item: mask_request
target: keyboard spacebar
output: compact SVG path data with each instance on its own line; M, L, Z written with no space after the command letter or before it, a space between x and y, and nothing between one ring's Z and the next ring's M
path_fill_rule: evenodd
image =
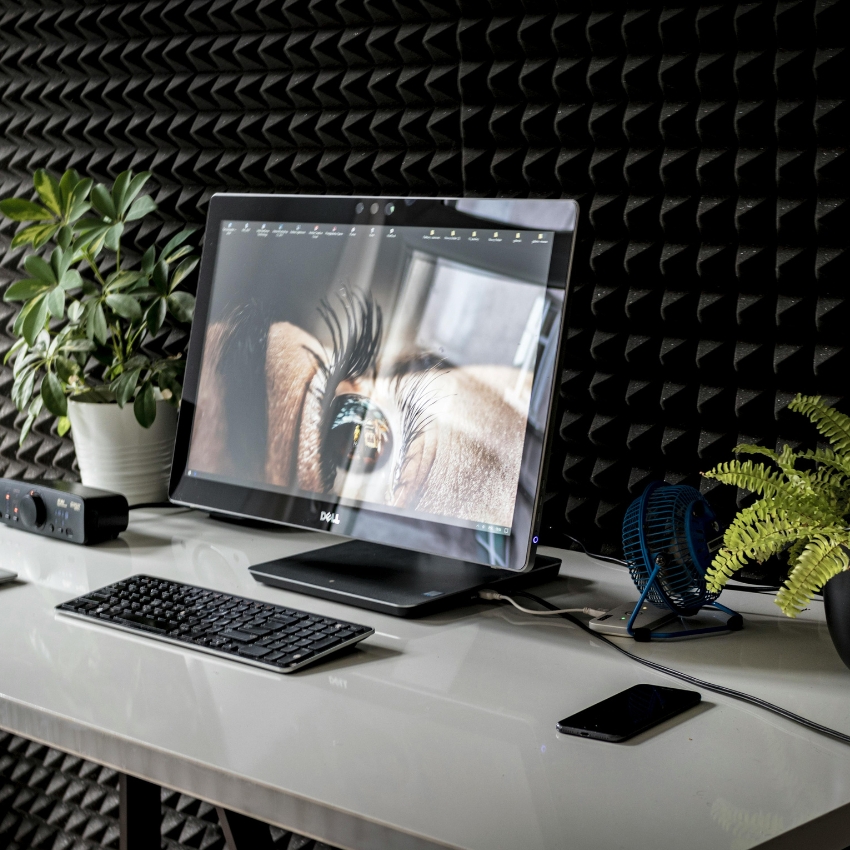
M128 625L156 633L165 634L168 629L161 626L167 626L167 621L141 615L129 614L113 617L114 622Z

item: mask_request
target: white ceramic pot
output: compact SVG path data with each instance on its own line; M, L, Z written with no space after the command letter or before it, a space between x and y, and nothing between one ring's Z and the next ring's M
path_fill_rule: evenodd
M131 402L121 408L116 404L108 404L68 401L68 415L83 485L123 493L130 505L166 500L176 432L177 411L173 405L165 401L157 401L157 414L153 425L147 430L136 421Z

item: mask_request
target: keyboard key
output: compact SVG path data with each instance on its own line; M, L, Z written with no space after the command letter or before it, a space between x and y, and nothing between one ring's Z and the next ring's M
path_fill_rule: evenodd
M303 653L298 653L290 655L285 655L275 659L274 663L279 666L289 666L296 663L300 660L305 657Z
M237 629L230 628L222 631L222 636L229 639L247 643L256 640L256 635L254 635L245 631L241 631Z
M159 618L127 612L120 615L117 619L121 622L132 625L138 625L147 628L151 628L164 633L168 627L167 621Z
M315 651L321 651L336 645L342 641L337 637L326 637L310 644L310 648Z
M256 658L261 658L269 654L271 651L270 649L258 646L243 646L238 650L240 655Z
M297 618L290 616L280 616L276 615L266 621L267 627L273 629L285 628L285 627L297 622Z

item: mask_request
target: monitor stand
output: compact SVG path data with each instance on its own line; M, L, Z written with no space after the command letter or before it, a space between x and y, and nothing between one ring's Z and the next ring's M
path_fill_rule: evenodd
M560 559L538 555L532 571L521 573L499 570L478 564L360 541L350 541L253 566L249 569L256 580L269 585L399 617L420 617L451 606L466 604L477 595L478 590L486 587L505 592L554 580L560 568Z

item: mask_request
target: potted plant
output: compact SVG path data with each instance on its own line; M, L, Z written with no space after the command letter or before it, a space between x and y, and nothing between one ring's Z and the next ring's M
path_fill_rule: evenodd
M27 223L12 240L12 249L25 244L33 249L22 261L29 276L8 286L3 300L22 303L12 329L17 339L3 362L13 361L13 402L26 416L19 439L22 444L43 409L57 417L57 434L72 432L83 484L125 493L131 504L165 499L185 363L181 354L170 356L155 353L145 345L166 330L191 323L195 297L179 288L199 261L185 242L194 229L182 229L160 251L152 244L135 260L123 243L126 224L146 217L157 209L151 196L140 192L151 175L121 172L111 188L81 177L71 169L58 180L41 168L33 177L39 202L16 198L0 201L0 212L13 221Z
M709 588L718 592L735 572L750 561L762 561L773 555L786 554L790 568L788 576L776 597L776 602L785 614L794 617L807 606L816 592L823 590L828 629L842 660L850 666L850 529L850 418L825 404L820 397L798 395L788 408L807 416L830 446L796 452L786 445L778 452L758 446L742 444L735 449L738 454L762 455L768 463L737 459L719 465L703 475L754 493L759 497L754 503L740 511L724 534L723 544L706 575Z

